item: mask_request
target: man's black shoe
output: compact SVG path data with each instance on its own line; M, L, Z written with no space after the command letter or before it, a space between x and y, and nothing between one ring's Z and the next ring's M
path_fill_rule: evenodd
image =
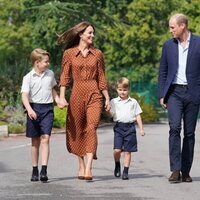
M123 172L122 179L123 180L128 180L129 179L128 174L124 173Z
M40 181L45 182L49 181L48 180L48 178L46 173L40 173Z
M169 182L172 183L180 183L181 182L181 178L180 171L173 171L171 175L168 179Z
M121 175L121 169L120 162L116 162L118 163L115 163L115 168L114 173L115 177L120 177Z
M188 182L188 183L193 181L189 174L187 173L182 173L182 182Z

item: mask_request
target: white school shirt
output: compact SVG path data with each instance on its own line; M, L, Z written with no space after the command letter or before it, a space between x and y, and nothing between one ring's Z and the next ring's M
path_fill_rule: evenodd
M128 97L128 99L124 100L123 100L119 97L112 99L110 103L111 103L111 111L110 111L112 115L113 119L114 122L131 123L135 121L136 121L136 116L141 113L142 113L142 110L139 104L138 103L134 98Z
M57 85L54 75L54 72L51 70L47 69L40 75L37 74L33 68L30 72L23 77L23 81L22 85L21 92L25 92L29 94L29 102L32 103L39 103L41 104L52 103L53 101L52 89Z

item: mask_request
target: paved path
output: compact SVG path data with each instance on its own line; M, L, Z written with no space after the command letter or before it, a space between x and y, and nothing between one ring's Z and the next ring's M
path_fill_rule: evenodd
M66 151L65 144L65 135L61 134L53 135L51 141L51 153L48 171L49 177L49 182L45 184L40 182L34 183L29 181L31 173L30 146L30 140L22 136L6 138L0 141L0 200L7 200L72 200L70 199L79 200L101 200L105 199L112 200L186 200L200 200L200 123L198 123L197 129L195 155L193 166L191 173L194 181L191 183L169 184L166 178L170 175L168 160L168 124L163 124L145 125L146 133L145 137L138 136L138 141L139 151L133 155L133 159L130 170L130 180L124 181L113 176L113 170L114 164L112 154L112 147L113 137L112 126L102 127L98 129L98 137L99 141L98 152L98 160L94 162L93 168L94 181L92 182L77 180L77 161L76 157Z

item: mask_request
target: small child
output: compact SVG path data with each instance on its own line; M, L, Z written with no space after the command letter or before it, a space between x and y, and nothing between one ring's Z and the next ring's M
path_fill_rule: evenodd
M54 75L52 71L48 69L49 63L49 53L42 49L36 48L38 49L33 50L30 57L33 67L31 71L23 77L22 90L21 88L23 106L25 106L27 113L26 132L26 136L31 138L32 146L31 146L32 168L33 166L31 181L39 181L38 163L39 159L39 149L41 144L41 157L42 167L40 173L40 179L43 183L48 181L47 170L47 166L49 158L50 149L49 148L49 141L51 133L53 122L54 114L53 97L58 105L59 101L59 98L55 89L54 88L57 84Z
M113 152L115 163L115 168L114 173L115 177L120 177L121 175L121 168L120 161L121 153L124 152L124 168L123 172L122 177L123 180L127 180L129 179L128 174L128 172L131 160L131 152L136 152L137 150L137 141L136 134L135 121L136 121L139 127L141 136L144 136L145 134L143 127L142 120L140 114L142 111L137 101L129 96L129 94L130 84L128 79L124 77L121 77L117 82L117 89L118 97L111 100L111 109L108 113L113 117L113 121L117 123L115 124L114 129L114 152Z

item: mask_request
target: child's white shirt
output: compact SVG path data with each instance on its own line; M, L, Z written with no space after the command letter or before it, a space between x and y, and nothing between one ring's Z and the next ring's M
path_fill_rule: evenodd
M129 99L123 100L119 97L117 97L111 100L111 109L110 111L112 115L113 119L113 121L118 122L127 123L131 123L135 121L136 121L136 116L141 113L142 113L142 110L139 104L134 98L129 97L127 98Z
M29 94L29 102L32 103L42 103L40 104L52 103L53 101L53 97L52 90L57 84L54 76L54 72L51 70L47 69L40 75L37 74L33 68L30 72L23 77L23 81L22 85L21 92L25 92Z

